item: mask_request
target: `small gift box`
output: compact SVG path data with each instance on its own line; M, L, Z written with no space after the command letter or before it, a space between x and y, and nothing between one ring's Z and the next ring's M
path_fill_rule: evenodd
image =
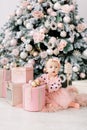
M33 78L33 67L15 67L11 69L11 81L14 83L28 83L30 79L31 81Z
M3 69L0 69L0 97L2 97L2 95L3 89L2 91L3 87Z
M25 110L32 111L41 111L45 104L45 85L40 86L36 87L33 87L33 88L29 85L31 84L24 84L23 87L23 107Z
M13 106L15 106L21 104L22 104L22 88L23 84L22 83L18 84L18 83L7 82L6 87L7 91L6 92L6 96L7 102Z

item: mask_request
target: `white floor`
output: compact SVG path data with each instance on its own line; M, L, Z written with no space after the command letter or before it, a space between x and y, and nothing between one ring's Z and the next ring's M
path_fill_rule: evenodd
M71 109L59 111L55 113L50 113L34 112L30 112L26 111L21 108L18 108L10 106L4 99L0 99L0 130L87 130L87 108L80 108L79 110L75 109Z

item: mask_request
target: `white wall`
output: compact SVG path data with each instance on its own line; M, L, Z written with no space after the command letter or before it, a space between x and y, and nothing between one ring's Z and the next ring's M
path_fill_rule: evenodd
M9 15L13 13L16 8L16 7L19 3L21 0L0 0L0 29L6 21ZM78 8L79 13L80 17L83 17L87 23L87 0L77 0Z
M84 18L84 19L87 24L87 0L76 0L78 5L78 9L80 17Z
M2 25L5 24L6 20L7 20L9 15L13 13L19 3L20 0L0 0L0 27L4 26Z

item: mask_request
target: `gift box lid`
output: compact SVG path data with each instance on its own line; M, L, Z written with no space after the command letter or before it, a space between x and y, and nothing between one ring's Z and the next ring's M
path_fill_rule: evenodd
M22 70L26 70L24 69L29 70L33 70L33 66L28 66L24 67L14 67L10 69L14 71L15 69L16 71L19 70L19 71Z

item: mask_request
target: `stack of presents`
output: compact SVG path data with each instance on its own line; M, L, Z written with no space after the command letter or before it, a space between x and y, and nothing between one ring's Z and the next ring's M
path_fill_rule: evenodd
M11 105L17 107L15 106L20 106L20 105L22 106L24 110L33 111L41 111L45 104L45 86L39 86L35 88L35 87L30 86L29 81L32 80L33 80L33 67L31 66L27 67L16 67L9 69L11 70L4 69L0 69L0 98L5 98L7 102Z

